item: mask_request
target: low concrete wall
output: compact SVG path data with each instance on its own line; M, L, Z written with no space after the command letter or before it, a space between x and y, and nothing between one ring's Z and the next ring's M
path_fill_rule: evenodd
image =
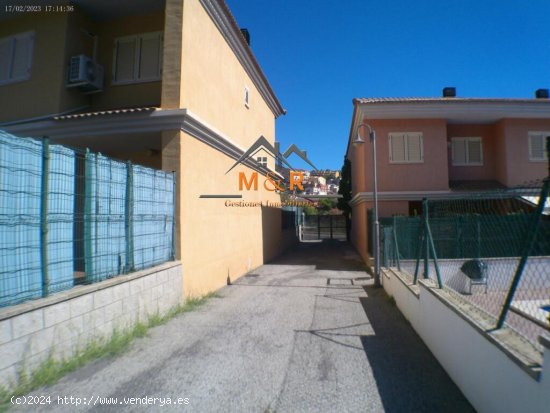
M164 314L171 308L183 302L183 285L182 266L180 262L174 261L141 271L119 276L91 285L81 286L41 299L35 300L0 310L0 385L7 386L13 383L21 369L30 372L51 355L57 359L68 358L92 340L111 336L115 329L121 330L132 326L139 321L145 321L153 314Z
M509 288L516 271L520 258L481 258L487 265L488 292L501 291L508 291ZM550 288L550 257L530 257L524 269L518 289L537 289L542 290ZM463 263L470 259L438 259L438 263L443 283L447 286L459 292L468 292L469 288L468 278L460 269ZM401 260L401 268L413 275L416 262L415 260ZM432 261L430 261L430 273L435 277L435 268ZM420 264L420 274L423 274L423 261Z
M478 412L547 412L550 405L550 339L541 338L541 343L544 347L544 357L513 331L506 329L491 331L489 326L494 326L494 321L485 314L473 311L471 304L449 290L436 288L434 283L429 280L420 280L417 286L411 286L411 280L399 273L384 269L381 279L386 292L394 298L399 309L408 320L453 380Z

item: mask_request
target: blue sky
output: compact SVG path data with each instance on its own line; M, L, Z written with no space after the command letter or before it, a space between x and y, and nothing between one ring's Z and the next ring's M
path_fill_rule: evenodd
M277 138L284 150L293 142L306 151L318 168L339 169L342 164L352 113L352 97L440 96L443 86L455 86L459 97L532 97L537 88L550 88L550 0L419 0L415 1L327 0L226 0L239 25L250 29L252 49L280 100L289 113L277 120Z

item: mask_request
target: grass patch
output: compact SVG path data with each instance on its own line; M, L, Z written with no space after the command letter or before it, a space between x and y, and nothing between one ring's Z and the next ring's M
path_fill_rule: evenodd
M19 371L16 383L12 384L9 389L0 386L0 412L6 412L11 405L11 398L22 396L38 388L53 384L67 374L95 360L120 354L128 349L129 345L134 339L146 336L149 329L163 324L178 315L195 310L206 303L210 298L221 298L215 291L200 297L188 297L184 304L172 308L165 315L155 314L149 317L146 322L139 322L129 329L123 330L115 330L109 338L93 340L80 350L76 351L74 355L66 359L58 360L51 355L29 374L24 364Z
M390 305L395 306L396 306L396 301L394 297L390 295L388 295L387 299L390 304Z

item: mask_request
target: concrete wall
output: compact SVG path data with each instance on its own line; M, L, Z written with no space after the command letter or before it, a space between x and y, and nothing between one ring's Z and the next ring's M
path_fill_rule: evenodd
M367 203L361 203L352 207L351 222L350 241L360 255L366 263L369 263L367 227Z
M450 376L478 412L546 412L550 403L550 347L548 343L544 344L544 363L539 353L517 353L519 347L506 345L515 339L512 331L486 333L486 329L473 318L473 313L465 312L467 308L452 295L435 288L428 282L420 281L418 286L408 286L407 281L386 270L382 277L383 286L387 293L395 299L397 306ZM543 363L540 373L534 366Z
M387 191L447 190L449 182L447 163L447 146L446 142L447 126L445 120L430 120L398 119L396 120L365 120L376 130L377 138L377 145L378 191ZM393 132L423 132L423 141L424 163L394 164L389 161L389 134ZM372 153L372 146L366 138L366 143L360 146L365 152L364 160L367 166L365 171L367 191L372 191L372 169L371 165ZM357 179L354 173L353 180ZM359 166L354 164L354 168Z
M104 91L91 96L92 110L146 106L160 106L162 81L156 81L123 85L116 85L112 83L114 40L119 37L164 30L164 11L144 15L124 17L124 18L97 23L97 31L99 38L98 62L105 68Z
M0 28L0 38L29 31L35 31L35 38L31 76L29 80L4 85L0 85L0 122L53 114L88 106L90 110L144 106L159 106L161 101L161 81L123 85L112 85L113 53L114 39L121 36L164 30L164 11L138 16L130 16L120 19L97 22L92 20L77 8L71 13L26 13L19 17L2 21ZM66 88L67 66L71 56L81 54L92 57L93 41L83 30L97 34L99 39L97 62L103 66L105 75L103 92L87 96L74 88Z
M449 180L494 180L497 178L496 171L497 157L495 154L497 150L498 140L495 130L494 124L471 125L465 124L448 124L447 129ZM459 137L481 137L482 141L483 161L483 165L479 166L453 166L452 161L452 153L451 144L452 138L457 138Z
M59 111L60 94L64 83L65 65L65 31L67 24L68 13L52 13L37 15L33 13L23 13L21 16L13 19L3 20L0 26L0 38L20 33L31 31L35 32L32 65L30 79L15 83L0 85L0 122L55 113Z
M500 121L495 123L495 128L494 126L496 141L495 150L494 154L496 163L495 170L495 179L504 185L508 182L508 175L507 154L507 143L505 137L505 128L504 121Z
M91 20L80 9L76 8L73 12L67 14L67 21L64 36L65 46L64 55L62 61L55 64L49 60L41 63L41 66L52 66L61 73L63 74L63 80L59 86L59 100L57 112L62 112L91 105L91 96L84 94L75 88L67 88L65 84L68 74L68 64L70 57L82 54L91 57L93 56L93 39L83 31L91 33L97 33L96 23ZM62 49L63 44L60 42L57 48Z
M519 257L516 258L482 258L481 260L487 264L487 289L489 293L494 292L506 293L509 289L520 259ZM520 283L518 285L518 291L531 291L535 294L539 294L543 291L550 288L550 257L530 257L523 271ZM469 280L466 276L460 269L463 264L470 259L438 259L438 263L443 283L450 288L461 293L469 292ZM416 260L401 260L400 264L403 271L407 271L410 274L414 274L414 269L416 264ZM435 276L435 268L432 261L430 267L430 273ZM476 291L483 291L483 287L473 287L479 289ZM423 270L423 263L421 263L421 273Z
M145 321L154 314L164 314L173 307L183 302L181 291L183 287L182 265L178 262L170 262L159 266L127 275L120 276L95 284L73 288L68 291L0 310L0 385L6 386L16 379L18 371L23 368L29 373L50 356L59 359L69 357L92 340L110 337L115 329L120 330L131 327L139 321Z
M528 132L533 131L550 131L550 120L542 120L506 119L502 121L506 152L506 179L505 185L510 186L520 185L526 182L543 178L547 176L548 172L548 162L537 162L529 161L528 138Z

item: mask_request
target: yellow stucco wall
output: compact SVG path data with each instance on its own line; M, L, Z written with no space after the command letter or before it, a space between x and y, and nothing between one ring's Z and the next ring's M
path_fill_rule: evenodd
M213 125L244 148L246 148L262 134L273 143L275 132L274 116L231 49L198 0L184 0L183 23L181 82L181 107L189 108L208 123ZM250 104L248 109L244 104L244 87L249 88Z
M261 265L280 251L282 238L280 209L275 210L258 207L231 207L225 206L226 199L199 199L200 194L243 194L243 201L252 202L264 201L279 202L278 194L260 189L263 181L260 174L258 191L238 191L238 173L242 171L251 172L249 168L240 166L226 174L234 161L222 153L206 145L195 138L181 132L181 167L183 172L180 177L181 258L184 265L184 288L187 296L197 296L225 285L228 275L233 281L248 271Z
M112 85L112 79L114 42L116 38L120 37L164 30L164 11L138 16L131 16L98 23L97 30L99 36L98 61L105 69L104 88L103 92L92 95L92 110L145 106L159 106L161 101L161 81L157 81L124 85Z
M35 35L31 76L29 80L4 85L0 85L0 122L54 114L88 106L88 110L92 110L144 106L159 106L161 101L161 81L123 85L112 85L113 50L115 38L123 36L164 30L164 11L138 16L130 16L119 19L99 22L93 21L77 8L72 13L31 13L3 21L0 25L0 38L33 30ZM90 32L98 35L98 49L97 62L104 67L104 90L100 93L86 95L74 88L66 88L67 66L71 56L82 54L92 57L93 41L84 31Z
M31 31L35 32L31 74L30 79L19 82L0 85L0 122L49 114L58 112L61 92L64 78L65 30L68 15L61 13L37 14L29 13L16 18L2 21L0 25L0 38Z
M243 171L252 172L242 165L225 175L235 160L181 131L179 141L175 142L174 133L164 133L163 138L163 170L180 170L178 176L179 222L177 226L179 237L178 255L184 264L184 288L186 296L197 296L225 285L229 276L232 281L276 256L292 239L292 235L281 231L281 212L279 208L243 207L226 207L224 199L199 199L200 194L238 194L238 172ZM168 108L187 108L208 125L214 128L245 150L260 136L265 136L273 145L275 137L275 121L274 116L226 41L198 0L185 0L182 5L176 0L167 0L167 11L165 36L164 65L171 69L163 75L162 106ZM262 189L263 178L259 175L259 191L245 191L243 200L249 202L280 202L280 195ZM244 87L249 89L250 103L248 109L244 103ZM173 17L178 15L183 16L180 23ZM181 66L181 76L174 75ZM179 162L175 159L179 151ZM270 159L271 167L275 163Z
M90 106L91 100L91 95L86 95L75 88L67 88L65 83L68 75L68 63L71 56L83 54L92 58L94 39L85 33L96 33L96 24L89 19L86 15L77 8L72 12L67 14L67 21L65 29L65 53L59 69L63 74L63 81L60 86L59 103L58 113L86 106Z
M31 19L16 23L17 30L3 24L0 28L0 35L24 32L26 27L36 30L38 35L35 45L35 63L32 80L0 88L0 120L50 114L70 109L83 104L90 104L90 110L156 105L162 103L165 108L186 108L245 150L262 134L273 144L275 137L275 120L273 114L227 43L198 0L167 0L167 9L182 11L166 17L163 12L106 21L92 21L78 12L70 16L59 14L47 19ZM225 285L228 277L234 280L276 256L292 238L292 233L281 231L281 212L279 208L250 208L226 207L224 199L199 199L200 194L238 193L238 173L242 171L253 172L242 165L225 175L235 160L181 131L165 131L160 134L162 151L159 157L149 159L147 153L132 153L130 140L128 153L114 154L126 159L136 157L136 161L150 161L166 170L177 172L177 257L184 262L184 289L187 296L200 295ZM171 49L164 50L164 65L171 59L170 76L163 75L163 81L125 85L111 85L114 41L116 37L165 30L165 42L170 39ZM81 28L99 35L97 60L105 69L105 87L102 93L85 96L65 88L66 65L70 56L82 53L91 56L91 42L83 35ZM259 175L260 190L247 192L242 200L254 202L280 202L280 196L262 188L263 178ZM47 70L39 76L35 73L38 59ZM15 96L26 104L16 107L7 96ZM250 103L248 108L244 104L244 87L249 89ZM179 25L173 18L182 15ZM275 163L269 158L272 168Z

